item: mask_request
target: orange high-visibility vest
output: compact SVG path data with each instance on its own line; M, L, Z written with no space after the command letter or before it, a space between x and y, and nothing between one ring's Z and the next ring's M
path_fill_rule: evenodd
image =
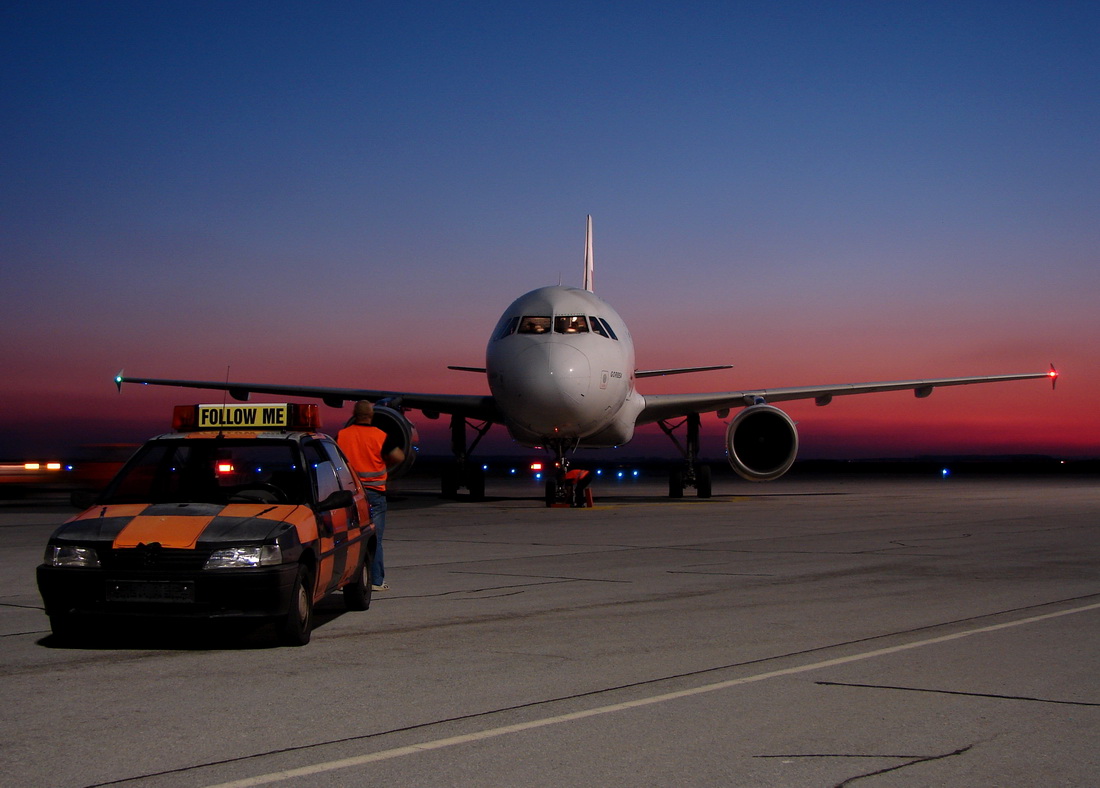
M356 472L365 487L382 491L386 490L387 474L387 467L382 454L383 445L387 436L383 430L369 425L354 424L340 430L336 441L347 457L352 469Z

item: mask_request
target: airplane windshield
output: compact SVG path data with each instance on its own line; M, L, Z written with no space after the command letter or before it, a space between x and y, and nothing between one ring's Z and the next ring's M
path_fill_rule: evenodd
M565 334L586 333L589 331L585 316L556 316L555 321L555 332Z
M513 334L544 334L552 332L559 334L595 333L603 337L615 340L618 338L605 319L595 316L574 315L538 316L526 315L522 317L514 317L503 318L494 333L494 339L502 339Z
M525 334L541 334L549 332L551 328L551 318L548 316L524 316L520 322L518 333Z

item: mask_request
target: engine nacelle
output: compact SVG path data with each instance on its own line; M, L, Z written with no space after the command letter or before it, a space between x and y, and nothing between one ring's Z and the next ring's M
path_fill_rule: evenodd
M748 481L769 481L780 477L790 469L797 455L798 439L795 423L786 413L772 406L761 404L743 409L728 425L726 439L729 462L736 472Z
M419 438L415 425L405 417L401 411L387 406L375 405L372 425L384 431L388 437L387 443L391 442L403 451L405 456L404 460L396 466L389 469L388 476L392 479L404 475L412 466L415 460L417 445ZM349 418L348 424L352 423Z

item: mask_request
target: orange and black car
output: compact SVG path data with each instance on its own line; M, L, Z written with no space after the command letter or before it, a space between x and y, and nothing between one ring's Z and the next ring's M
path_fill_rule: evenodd
M314 603L340 589L350 610L366 610L371 602L370 566L376 540L364 491L333 438L316 431L317 405L249 405L180 406L173 419L176 431L149 440L79 515L59 527L49 539L43 564L38 567L38 585L55 637L76 639L101 617L243 618L275 622L281 642L301 646L310 640Z

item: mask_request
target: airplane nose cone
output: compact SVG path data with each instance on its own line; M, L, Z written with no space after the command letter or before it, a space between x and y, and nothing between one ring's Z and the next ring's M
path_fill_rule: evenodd
M521 353L519 368L529 371L522 384L523 410L529 421L528 427L541 434L549 434L556 428L576 428L583 417L585 400L588 393L591 376L590 364L586 355L572 345L550 342L532 346Z

